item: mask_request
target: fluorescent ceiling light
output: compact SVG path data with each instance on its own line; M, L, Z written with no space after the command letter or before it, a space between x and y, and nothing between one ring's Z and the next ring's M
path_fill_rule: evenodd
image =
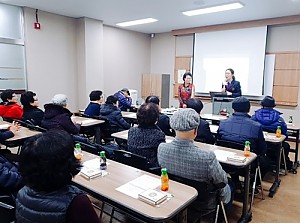
M220 5L209 7L193 10L182 12L184 15L189 16L193 16L202 14L206 14L211 13L225 11L234 9L238 9L244 7L244 5L239 2L234 2L236 3L231 3Z
M130 26L143 24L150 23L158 21L157 19L149 18L145 18L147 19L143 19L131 21L126 22L118 23L116 25L124 27Z

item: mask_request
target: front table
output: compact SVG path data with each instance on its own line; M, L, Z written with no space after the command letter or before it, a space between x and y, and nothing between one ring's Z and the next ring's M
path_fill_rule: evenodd
M145 174L154 177L159 178L159 176L110 160L108 160L107 171L109 174L103 177L98 177L91 180L88 180L79 175L74 178L73 182L76 186L90 194L96 198L109 204L137 218L147 222L163 222L175 216L187 208L186 207L196 199L197 195L197 190L192 187L170 180L170 188L168 192L174 196L174 197L158 206L152 206L144 202L129 196L116 190L119 187ZM83 161L93 159L98 156L84 152Z

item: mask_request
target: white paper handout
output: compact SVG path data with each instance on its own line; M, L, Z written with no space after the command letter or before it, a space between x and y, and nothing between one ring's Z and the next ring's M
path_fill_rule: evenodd
M139 194L144 191L150 189L154 189L160 186L161 182L159 178L157 178L150 176L146 175L142 175L142 176L135 179L117 188L116 189L116 190L125 194L132 197L137 199Z
M214 152L218 161L226 161L229 155L231 157L235 155L236 155L236 153L228 151L221 150L217 149L218 150L214 150Z

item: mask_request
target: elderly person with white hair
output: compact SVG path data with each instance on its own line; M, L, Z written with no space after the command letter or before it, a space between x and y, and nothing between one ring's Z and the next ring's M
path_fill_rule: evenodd
M226 186L220 190L224 203L227 204L231 202L231 193L226 174L219 163L214 152L206 149L201 149L194 144L194 140L197 135L197 131L200 121L200 116L196 111L190 108L186 108L178 111L170 118L170 127L176 131L176 137L171 143L161 143L158 148L157 156L159 164L162 168L167 168L169 173L181 177L202 182L209 183L213 185L219 185L223 184ZM210 203L203 204L205 207L195 201L192 205L198 211L206 210Z
M50 129L57 129L64 130L69 133L75 135L79 134L80 126L80 124L74 124L71 119L72 113L66 108L67 104L67 96L63 94L56 94L52 99L51 103L47 104L44 105L45 111L44 118L42 121L41 125L43 128Z

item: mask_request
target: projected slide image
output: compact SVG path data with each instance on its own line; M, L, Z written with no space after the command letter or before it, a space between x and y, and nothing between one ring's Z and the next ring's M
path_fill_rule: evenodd
M248 90L249 65L249 58L237 57L230 58L205 58L203 61L203 70L206 81L201 83L195 83L196 91L202 91L206 92L213 91L220 91L222 86L222 82L225 81L225 70L229 68L233 68L235 72L236 80L240 82L243 87L243 91L247 92Z

